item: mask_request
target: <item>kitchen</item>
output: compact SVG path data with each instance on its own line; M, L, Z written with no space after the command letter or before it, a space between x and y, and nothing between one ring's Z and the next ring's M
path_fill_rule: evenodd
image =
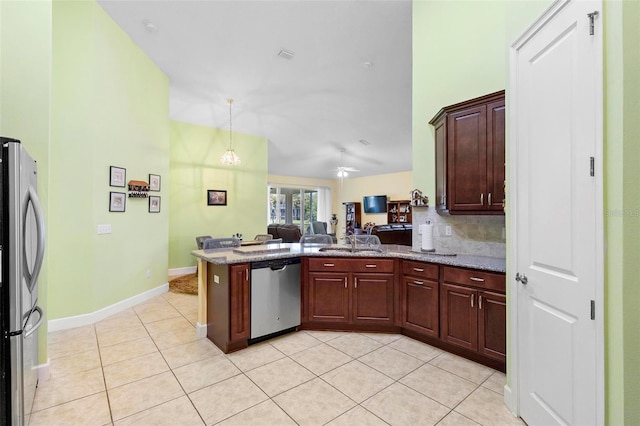
M196 229L179 230L190 227L181 212L200 212L202 224L215 223L239 232L243 224L227 222L231 211L254 213L253 201L263 196L268 180L266 165L251 162L250 151L264 149L260 138L240 134L235 140L238 152L249 163L233 173L217 169L220 187L235 185L244 189L228 210L204 213L199 203L206 185L190 193L180 185L171 191L168 185L189 179L179 164L190 163L209 179L208 169L201 164L207 150L204 142L197 154L170 144L170 135L205 139L217 136L221 141L218 152L224 151L226 127L218 132L178 123L167 123L168 90L166 77L144 58L95 6L85 5L76 10L46 3L29 5L29 14L14 4L2 4L3 34L3 47L3 60L3 78L16 84L3 84L2 135L21 134L21 139L35 141L28 147L50 179L42 183L46 216L52 235L42 279L48 290L43 296L49 308L49 321L89 314L150 290L166 281L166 270L187 265ZM608 219L608 266L607 293L611 304L607 338L609 382L606 397L610 423L616 423L630 405L635 383L626 372L635 343L631 329L638 316L626 304L638 298L632 285L634 272L628 259L638 248L631 242L620 243L626 233L634 230L633 218L610 215ZM498 28L495 38L513 40L544 8L530 3L532 10L527 17L520 6L488 2L486 10L437 4L440 22L414 4L414 41L432 38L429 31L439 31L460 44L458 51L464 51L468 37L456 36L454 27L444 23L459 20L467 24ZM154 173L167 177L162 195L176 202L176 215L169 221L169 205L164 205L161 214L151 217L137 205L129 202L130 214L106 216L104 196L109 164L126 166L132 178ZM414 139L428 140L426 121L441 107L470 97L464 86L471 83L449 69L429 67L414 57ZM609 145L608 190L607 211L625 211L637 197L623 181L623 165L632 168L631 156L622 154L632 148L631 138L619 136L622 143ZM491 88L476 87L477 96L505 87L504 49L483 51L490 59L469 54L476 70L486 69L482 76L500 81ZM434 180L429 169L421 164L433 156L430 145L414 144L412 180L418 184L405 186L410 190L416 187L426 190ZM65 51L86 52L97 47L75 32L73 16L80 16L106 53L72 59L55 54L63 43ZM625 40L633 37L630 24L623 25L620 10L632 6L607 3L612 28L623 28ZM106 75L117 75L130 83L126 93L104 83ZM107 237L95 236L95 225L112 222L115 232ZM440 93L443 77L450 81L450 93L445 96L418 96L422 93ZM263 226L251 225L241 229L245 235L263 233ZM424 44L425 53L447 57L434 46ZM116 40L124 51L117 54L105 48ZM132 122L133 113L121 114L124 105L147 125ZM608 55L622 55L622 47L609 46ZM66 152L77 152L82 161L69 161ZM73 69L83 71L80 78L66 79ZM90 89L79 93L71 89L80 82ZM619 116L630 116L631 111L620 104ZM9 65L27 62L30 66L15 70ZM265 219L266 213L255 212L256 224ZM27 81L20 78L26 68L33 74ZM618 126L611 126L609 137L615 138ZM26 38L33 44L9 43ZM52 200L61 197L66 203L55 204ZM17 90L34 96L18 96ZM211 154L211 161L216 163L218 155ZM75 126L57 126L64 121ZM115 152L126 153L126 161ZM181 234L185 236L173 239L168 236ZM99 128L90 123L106 123ZM151 279L144 277L149 268ZM482 30L474 37L483 38ZM620 338L617 329L625 330Z

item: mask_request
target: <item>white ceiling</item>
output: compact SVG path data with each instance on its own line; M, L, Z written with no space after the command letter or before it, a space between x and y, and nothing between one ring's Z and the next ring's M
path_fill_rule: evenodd
M99 0L100 4L149 57L168 75L170 82L170 115L172 119L226 129L230 126L227 98L233 98L233 130L268 137L268 169L270 174L336 179L335 167L341 165L360 169L349 176L356 177L411 170L411 89L412 21L410 0L297 0L293 1L149 0ZM282 48L296 55L288 61L277 56ZM149 33L144 24L153 24L155 31ZM345 150L342 164L340 151Z

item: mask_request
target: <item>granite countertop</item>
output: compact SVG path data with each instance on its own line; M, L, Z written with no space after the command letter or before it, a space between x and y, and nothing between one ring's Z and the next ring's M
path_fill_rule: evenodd
M344 245L333 245L322 249L318 247L302 246L297 243L251 246L255 249L235 250L220 250L212 251L196 250L192 251L192 255L208 262L216 264L232 264L284 258L309 256L318 257L342 257L395 258L427 262L438 264L470 268L487 271L506 273L506 260L501 258L464 254L460 254L453 256L442 253L434 254L414 251L411 247L399 245L382 245L379 251L370 250L353 253L345 250L351 247Z

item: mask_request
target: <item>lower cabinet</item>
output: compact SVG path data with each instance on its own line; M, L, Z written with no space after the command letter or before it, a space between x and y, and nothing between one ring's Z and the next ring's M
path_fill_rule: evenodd
M403 269L401 293L402 309L402 327L430 337L439 337L439 308L438 304L439 298L439 285L438 281L439 273L439 267L436 265L417 262L402 261Z
M309 290L308 295L309 312L311 321L332 322L345 322L349 321L349 302L348 273L310 272L308 286Z

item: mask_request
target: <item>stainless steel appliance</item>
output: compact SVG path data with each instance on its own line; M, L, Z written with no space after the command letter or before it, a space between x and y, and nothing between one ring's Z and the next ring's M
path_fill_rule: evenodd
M15 426L28 424L37 383L37 373L36 368L38 359L37 330L44 320L43 310L38 306L38 279L43 261L45 237L43 215L37 195L37 173L36 162L32 159L18 140L0 137L1 152L0 161L0 255L1 259L0 286L0 321L2 329L2 337L0 347L0 384L2 394L0 400L0 423Z
M300 283L301 267L299 258L290 258L256 262L251 263L251 339L261 338L297 327L300 323Z

